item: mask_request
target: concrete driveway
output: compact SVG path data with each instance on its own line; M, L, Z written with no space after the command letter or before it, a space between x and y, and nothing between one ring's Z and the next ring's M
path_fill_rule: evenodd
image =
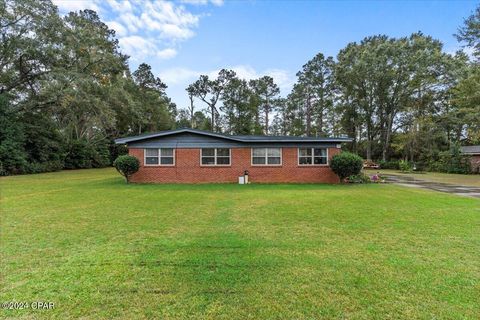
M383 174L387 182L393 183L409 187L413 187L433 190L462 196L466 196L471 197L480 198L480 187L466 186L435 182L431 182L422 180L415 177L395 175L388 175Z

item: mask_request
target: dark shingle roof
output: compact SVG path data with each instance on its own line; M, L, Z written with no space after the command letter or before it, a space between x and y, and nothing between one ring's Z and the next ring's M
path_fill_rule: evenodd
M462 146L461 148L461 152L467 154L480 154L480 145L475 145L473 146Z
M187 128L181 129L163 131L116 139L114 143L123 144L136 141L182 133L191 133L226 139L238 142L338 142L336 143L345 142L349 142L353 139L346 137L307 137L285 136L270 136L248 135L229 135L194 129Z
M240 139L246 142L262 142L266 141L270 142L279 142L303 141L310 142L308 141L316 142L320 141L324 142L328 141L332 141L337 142L335 141L348 142L352 140L352 139L345 137L313 137L291 136L279 136L245 135L236 135L235 137Z

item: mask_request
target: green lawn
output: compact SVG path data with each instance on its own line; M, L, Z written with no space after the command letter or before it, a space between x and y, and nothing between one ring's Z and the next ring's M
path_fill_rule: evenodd
M2 311L1 317L33 319L39 318L72 319L428 319L478 319L480 314L480 200L424 190L385 185L126 185L113 169L98 169L1 178L1 301L52 301L56 309L40 311L36 310Z
M416 179L423 180L431 182L438 182L459 185L471 186L476 187L480 187L480 175L476 174L472 174L468 175L464 174L454 174L431 172L405 173L403 173L398 170L389 170L383 169L381 170L365 170L365 173L369 174L373 174L377 172L385 174L390 174L408 176L413 177Z

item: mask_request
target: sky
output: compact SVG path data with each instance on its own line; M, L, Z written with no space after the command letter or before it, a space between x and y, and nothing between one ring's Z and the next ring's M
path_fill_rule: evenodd
M393 37L402 37L420 31L443 42L445 51L451 53L462 48L453 35L465 19L473 12L479 1L295 1L279 0L275 1L257 0L232 1L224 0L137 1L105 0L53 0L62 14L83 9L94 9L110 28L115 30L122 52L130 56L129 62L132 72L140 63L145 62L152 66L152 71L168 85L167 93L180 109L188 106L188 99L185 88L203 73L214 77L221 68L234 69L241 78L250 79L268 75L272 76L280 87L282 96L287 96L295 80L295 74L306 62L320 52L333 57L350 42L358 42L367 36L383 34Z

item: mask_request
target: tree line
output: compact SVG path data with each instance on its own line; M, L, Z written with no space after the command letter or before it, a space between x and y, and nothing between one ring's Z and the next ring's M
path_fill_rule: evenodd
M63 17L59 16L58 9L48 0L23 0L19 1L1 0L0 5L0 69L0 174L29 173L78 168L102 167L110 164L119 152L112 140L120 136L175 128L176 107L165 93L166 85L153 74L149 65L143 63L132 73L128 66L128 57L120 52L114 31L109 29L94 11L88 10L70 13Z
M327 57L319 53L306 63L296 75L297 79L291 92L285 97L281 97L278 85L268 76L248 81L238 78L233 70L221 70L216 78L211 79L205 74L186 88L191 103L188 109L179 111L178 125L236 134L305 135L309 136L346 135L353 138L353 143L345 147L365 158L387 162L391 159L402 159L416 163L425 169L442 170L443 162L461 161L463 167L458 171L468 171L466 159L451 159L459 156L459 145L480 144L479 66L480 8L457 31L458 40L474 50L474 57L470 58L465 52L446 53L441 42L419 31L407 37L395 38L382 35L366 37L362 41L350 43L334 57Z
M182 127L188 127L233 134L296 135L303 136L346 135L355 139L346 148L368 159L378 160L405 159L432 170L442 170L441 165L458 153L458 145L480 144L480 59L480 9L466 19L457 32L458 40L473 51L473 58L460 51L454 54L446 53L441 42L419 32L406 37L394 38L383 35L367 37L361 41L350 43L334 57L327 57L319 52L296 73L296 81L290 93L283 95L272 77L266 76L256 79L240 79L233 70L222 69L214 78L203 74L186 88L190 104L179 110L166 93L166 84L153 74L150 66L144 63L132 72L128 65L128 57L121 52L114 32L91 10L72 12L62 17L50 0L0 0L0 166L0 174L30 173L75 168L100 167L110 165L117 155L126 151L112 143L117 137Z

